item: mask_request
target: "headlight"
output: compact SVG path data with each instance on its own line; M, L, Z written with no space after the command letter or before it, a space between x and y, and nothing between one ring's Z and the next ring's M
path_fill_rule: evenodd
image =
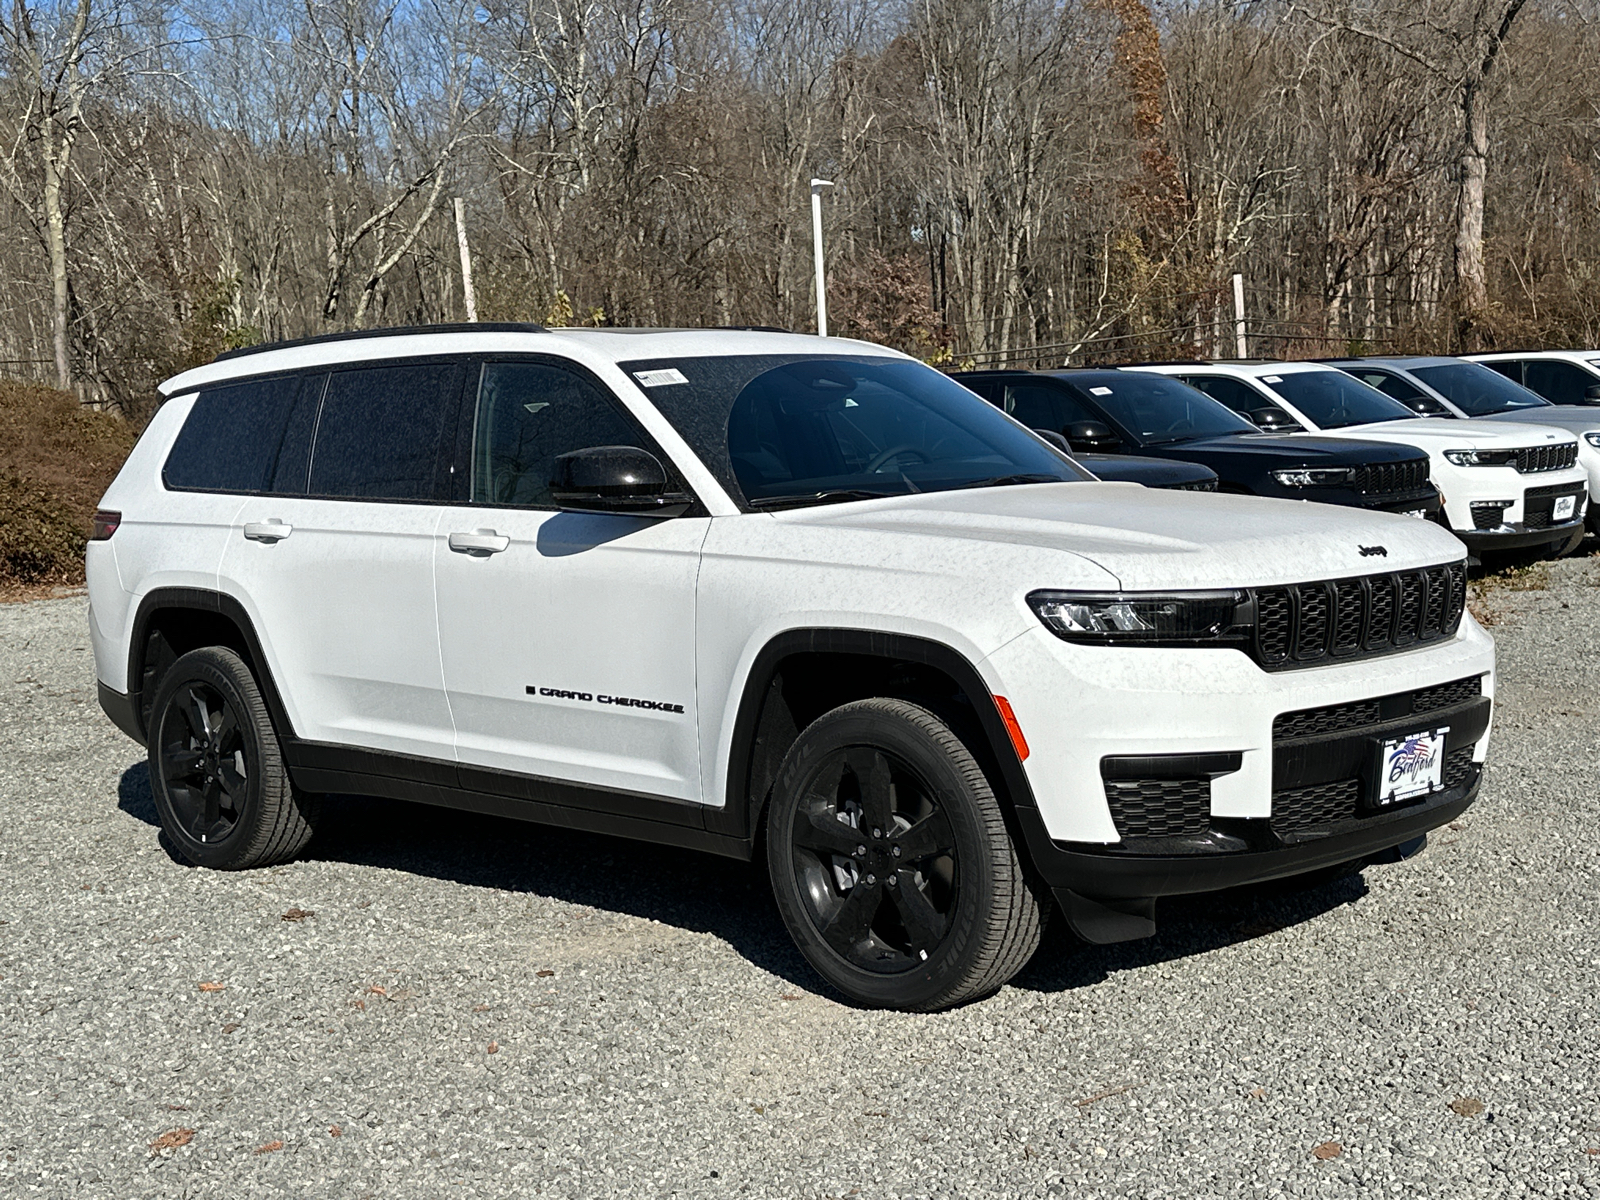
M1448 461L1458 466L1515 466L1518 452L1514 450L1485 450L1455 449L1442 452Z
M1592 446L1600 449L1600 431L1587 432L1583 435L1586 441Z
M1254 621L1254 605L1244 591L1227 591L1155 593L1085 593L1040 591L1029 594L1027 601L1044 624L1057 636L1069 641L1105 644L1246 646Z
M1297 488L1348 484L1353 481L1355 473L1354 468L1308 468L1304 469L1275 470L1270 473L1281 486Z

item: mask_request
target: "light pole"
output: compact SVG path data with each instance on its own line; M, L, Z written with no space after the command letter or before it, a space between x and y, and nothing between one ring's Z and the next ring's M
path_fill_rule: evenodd
M814 249L817 320L817 336L826 337L828 333L825 286L821 202L822 189L834 186L831 181L814 178L810 180Z

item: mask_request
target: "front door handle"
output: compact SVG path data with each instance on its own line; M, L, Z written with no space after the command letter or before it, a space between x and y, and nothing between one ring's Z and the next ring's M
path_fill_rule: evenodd
M293 527L277 519L272 519L262 522L247 522L243 528L243 534L246 539L271 544L287 538L292 533Z
M510 541L508 536L498 534L491 530L478 530L471 532L452 532L448 538L449 548L455 552L478 556L486 556L504 551L508 548Z

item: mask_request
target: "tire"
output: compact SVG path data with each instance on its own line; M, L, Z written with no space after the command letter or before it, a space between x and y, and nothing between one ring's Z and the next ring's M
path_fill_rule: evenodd
M800 950L824 980L863 1006L929 1011L950 1007L997 990L1026 964L1039 945L1046 910L1023 870L993 789L974 755L943 719L913 702L880 698L841 705L805 728L782 761L774 783L767 826L767 860L779 911Z
M288 777L277 737L257 683L240 655L219 646L184 653L160 680L152 707L148 745L151 788L163 829L186 861L213 869L239 870L282 862L295 857L311 839L320 797L299 792Z

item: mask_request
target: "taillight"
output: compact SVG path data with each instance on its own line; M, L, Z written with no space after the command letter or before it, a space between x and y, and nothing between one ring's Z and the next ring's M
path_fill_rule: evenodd
M92 520L92 532L89 540L96 541L109 540L120 525L121 519L121 512L101 510L94 513Z

